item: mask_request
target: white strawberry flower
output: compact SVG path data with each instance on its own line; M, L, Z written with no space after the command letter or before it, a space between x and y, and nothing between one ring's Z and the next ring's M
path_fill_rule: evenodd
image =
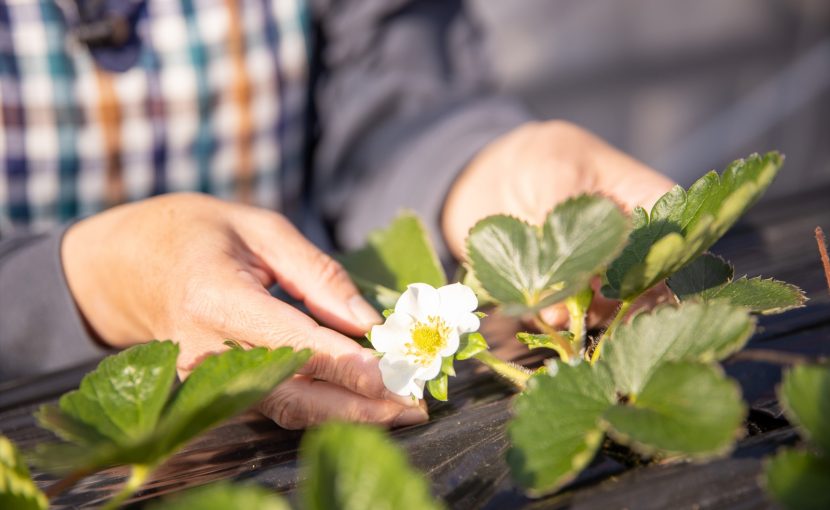
M478 330L481 321L474 312L479 305L473 290L459 283L444 286L437 289L425 283L416 283L408 286L397 302L393 313L388 316L384 324L372 327L371 342L376 350L384 354L380 362L380 369L385 386L391 391L402 396L411 395L418 399L423 398L424 384L440 374L443 358L453 355L459 349L460 335Z

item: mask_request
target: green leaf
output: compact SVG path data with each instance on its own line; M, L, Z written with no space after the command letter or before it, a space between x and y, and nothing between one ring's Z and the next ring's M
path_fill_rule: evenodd
M656 451L684 454L699 457L721 453L728 449L739 434L745 412L737 383L725 377L719 367L695 362L668 362L662 364L656 369L635 400L626 404L620 403L608 409L603 416L610 426L608 433L620 443L630 445L642 453L650 454Z
M481 334L477 332L461 335L459 350L456 352L455 357L458 360L464 360L469 359L481 352L489 349L487 342Z
M102 436L119 445L127 445L144 436L154 429L164 406L176 375L176 361L179 351L177 345L169 341L162 342L155 341L134 346L116 355L105 358L96 369L84 377L78 390L71 391L62 396L59 402L61 414L65 416L66 429L62 427L59 420L42 419L41 424L63 437L90 444L99 443ZM43 417L54 416L52 412L44 412ZM78 433L81 428L86 429L86 433ZM89 433L93 429L98 435Z
M771 495L788 510L825 510L830 507L830 490L828 490L828 481L830 481L830 462L825 458L820 458L807 452L792 450L782 450L765 464L764 479L764 484Z
M768 314L779 313L802 306L806 300L804 293L797 287L786 283L770 279L752 278L743 277L737 280L732 280L732 267L723 259L711 254L703 254L690 264L673 275L668 280L668 285L681 301L691 300L706 301L721 299L729 302L734 305L744 307L754 313Z
M622 212L612 201L598 196L582 195L559 204L547 217L542 230L510 216L498 215L483 219L472 228L467 239L467 250L472 268L478 281L487 293L510 313L522 313L530 309L535 310L554 303L584 289L592 276L601 271L622 248L629 230L627 220Z
M674 274L667 280L667 284L680 301L686 301L708 295L708 293L721 287L732 280L734 272L733 266L721 257L710 253L703 253L688 265Z
M707 362L722 359L742 348L753 333L756 321L742 308L732 306L722 301L712 301L707 303L686 302L678 306L661 306L650 312L637 314L629 324L621 325L604 348L600 365L610 372L618 390L625 395L637 395L656 369L664 362L682 360Z
M788 419L797 426L804 437L823 452L826 457L830 457L830 367L802 365L797 366L785 373L782 384L779 390L780 401Z
M95 417L74 412L80 407L74 402L68 410L45 406L38 413L39 423L74 443L39 444L36 457L40 464L55 471L82 469L94 470L112 465L131 464L154 465L173 453L186 442L220 422L249 408L305 363L312 353L308 349L296 353L289 348L275 349L257 348L248 350L232 349L208 358L197 367L169 400L169 384L160 401L168 403L151 427L138 434L132 432L123 417ZM104 360L96 371L87 376L94 380L114 367L132 367L139 373L165 359L161 354L170 355L169 343L154 342L128 350ZM90 394L80 402L93 408L108 409L112 415L114 396L103 394L105 387L97 386L99 392ZM98 431L101 422L107 426L114 421L126 426L124 438L114 438ZM129 382L124 382L120 394L137 395L142 393L128 387ZM159 395L153 392L145 392L155 405ZM137 400L134 405L148 410L147 404ZM127 416L136 415L135 411L127 407ZM143 384L142 380L134 379L131 384ZM82 384L79 393L90 387ZM102 405L101 400L107 402L109 407Z
M597 370L585 362L573 367L566 363L559 363L556 376L536 375L530 379L527 390L516 398L514 409L515 416L507 426L512 445L507 457L514 479L532 494L539 495L552 492L571 480L591 462L604 437L600 416L615 402L614 386L605 372Z
M516 334L516 338L530 349L546 348L559 352L559 347L553 340L550 334L539 334L524 332L520 332ZM574 340L571 334L572 333L565 331L558 333L564 338L570 341Z
M439 287L447 283L445 274L435 251L430 241L428 233L417 216L411 213L403 213L395 219L389 227L372 232L369 236L365 247L340 257L341 262L356 284L369 298L382 305L381 310L385 308L394 308L397 298L409 284L419 282Z
M704 300L718 299L727 301L734 305L741 306L754 313L767 314L775 314L784 312L804 305L806 297L801 289L785 282L757 277L751 278L744 277L731 282L703 297Z
M442 362L441 372L453 377L456 376L456 372L454 368L454 356L450 355L452 356L443 357Z
M387 308L382 311L382 315L384 318L388 318L393 312L394 314L394 308Z
M0 435L0 508L7 510L44 510L48 508L48 500L32 480L28 468L12 443L5 437Z
M296 352L287 347L276 349L256 348L243 351L233 350L209 357L196 367L171 400L165 411L153 440L159 458L168 455L189 440L217 424L248 409L268 394L271 390L305 364L312 354L308 349Z
M428 485L424 478L410 466L404 453L378 429L364 425L337 423L330 423L307 433L302 441L300 458L307 482L300 492L306 510L372 510L376 509L417 510L437 509L444 507L431 496Z
M649 216L641 207L633 212L634 227L627 246L606 272L607 285L602 288L607 297L631 301L646 290L685 266L714 244L764 192L777 174L784 159L778 152L770 152L763 156L753 155L746 159L733 162L720 176L714 172L710 172L693 184L687 191L677 185L657 201Z
M159 502L155 502L147 506L151 510L218 510L241 509L272 510L291 510L290 505L282 498L276 494L262 487L254 485L232 484L228 482L220 482L174 494L165 498Z
M448 375L442 372L435 378L427 382L427 387L430 393L436 400L443 401L447 401L448 397Z

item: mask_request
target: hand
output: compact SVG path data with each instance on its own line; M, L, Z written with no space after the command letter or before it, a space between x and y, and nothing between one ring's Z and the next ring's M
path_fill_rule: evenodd
M553 206L569 197L584 193L598 193L609 197L629 211L639 204L648 209L675 183L669 179L614 148L592 134L568 122L550 121L524 125L496 140L482 150L467 167L450 190L443 209L443 232L451 251L459 258L464 258L464 242L470 229L479 219L492 214L507 213L539 225ZM598 296L593 303L589 316L589 325L594 326L607 319L614 311L617 303ZM568 320L563 306L555 306L542 311L542 317L551 324L560 326ZM652 301L661 297L660 291L649 295Z
M285 218L273 212L225 202L198 194L171 194L115 208L77 223L65 234L61 254L69 287L84 318L102 341L118 348L152 339L174 339L180 345L179 372L184 376L207 355L224 350L223 341L230 338L249 346L311 348L315 353L300 373L281 385L261 404L260 409L284 428L302 428L331 418L397 425L414 424L428 419L421 403L395 396L384 388L376 356L350 339L317 323L297 309L271 296L266 289L275 283L295 298L302 301L314 316L331 327L352 335L361 335L381 318L360 296L342 267L307 241Z

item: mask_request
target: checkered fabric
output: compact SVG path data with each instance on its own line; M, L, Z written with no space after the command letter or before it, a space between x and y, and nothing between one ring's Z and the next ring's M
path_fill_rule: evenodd
M125 72L108 72L96 66L88 48L72 38L62 9L52 0L8 0L0 2L0 215L0 237L17 228L42 231L74 217L92 214L113 205L171 191L198 191L271 208L280 208L280 183L299 181L308 65L308 13L304 0L147 0L136 28L141 44L139 61Z

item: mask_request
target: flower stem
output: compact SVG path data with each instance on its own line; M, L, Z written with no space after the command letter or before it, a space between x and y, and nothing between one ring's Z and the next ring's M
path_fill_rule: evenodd
M565 301L565 305L569 315L569 329L573 336L573 342L580 346L584 344L586 332L586 321L587 313L594 295L592 288L588 287L582 291L569 297Z
M517 364L500 359L487 350L483 350L473 356L496 373L509 381L516 386L520 391L526 388L527 382L533 374L533 372Z
M121 491L120 491L111 499L107 503L101 510L115 510L125 501L135 493L147 479L153 467L142 464L133 464L130 475Z
M551 346L557 353L561 359L567 362L573 359L577 356L577 352L574 348L574 344L573 344L561 335L559 331L547 324L538 313L534 318L535 325L538 329L548 335L555 344L556 345Z
M613 320L603 333L596 345L590 359L590 364L594 365L601 355L602 348L605 341L612 336L614 332L624 318L634 300L624 300L621 304Z

